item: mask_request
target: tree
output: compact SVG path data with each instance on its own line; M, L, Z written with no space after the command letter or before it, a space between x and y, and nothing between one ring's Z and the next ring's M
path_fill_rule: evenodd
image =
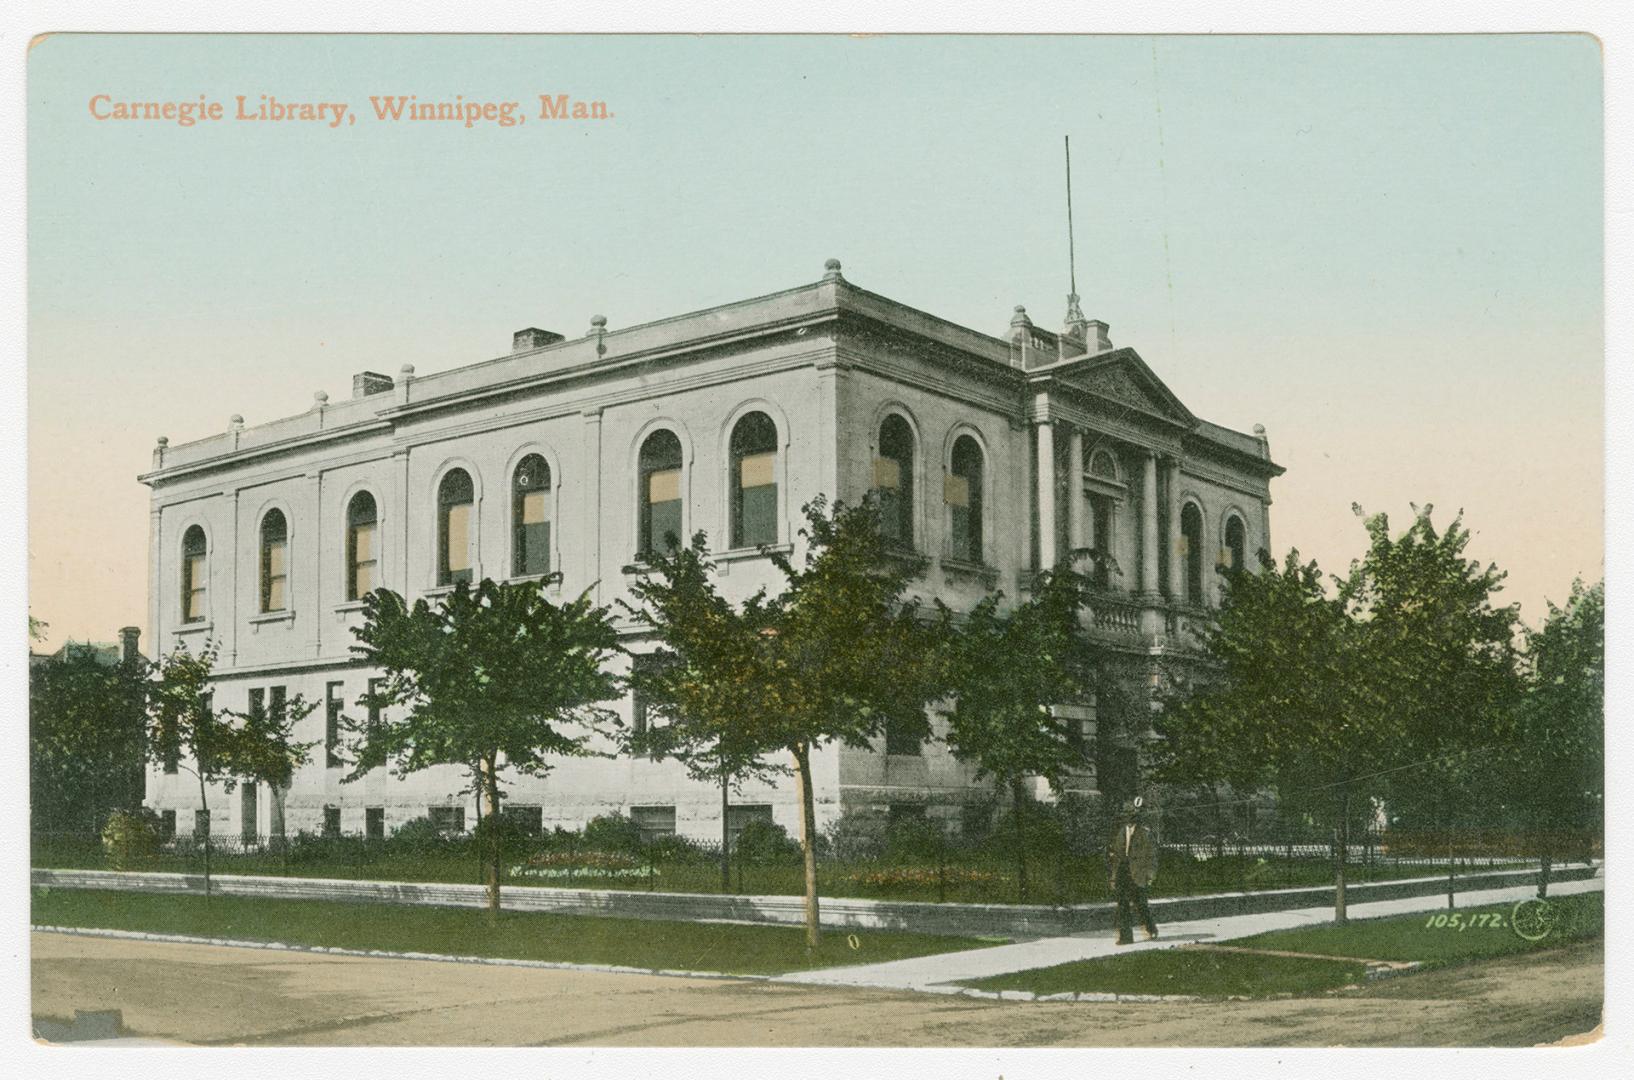
M68 646L61 655L29 667L29 730L31 819L33 829L60 829L72 825L95 834L111 810L136 808L143 797L146 662L105 664L92 651Z
M1189 786L1223 781L1242 791L1274 786L1281 798L1301 791L1334 827L1338 843L1335 865L1336 921L1345 921L1344 854L1353 799L1372 792L1367 786L1392 738L1384 713L1368 695L1373 685L1360 677L1365 661L1359 630L1341 599L1329 595L1316 562L1302 563L1292 550L1280 568L1263 554L1260 573L1228 573L1226 593L1214 624L1203 632L1204 644L1214 666L1213 679L1188 698L1171 703L1159 720L1158 775L1165 781Z
M219 783L230 793L238 783L265 783L274 788L287 787L295 769L306 763L313 743L296 743L293 738L294 726L317 706L299 694L288 700L282 710L237 711L214 708L211 684L218 646L209 642L196 656L181 645L158 659L147 687L146 752L149 760L192 773L198 782L202 808L208 821L210 784ZM206 824L203 847L205 895L210 895L212 835Z
M1520 687L1517 669L1518 611L1493 602L1506 576L1496 568L1465 558L1470 535L1459 514L1443 531L1434 526L1431 506L1413 507L1414 521L1398 536L1392 535L1388 517L1354 508L1370 538L1366 554L1354 563L1339 591L1362 632L1368 662L1361 670L1394 731L1379 793L1391 818L1439 828L1446 836L1449 907L1455 903L1453 882L1460 835L1494 823L1503 810L1504 785L1493 782L1500 755L1509 742Z
M649 577L666 602L648 605L650 624L710 705L686 712L686 722L675 726L676 740L706 747L724 739L734 756L779 751L789 753L798 786L805 888L807 950L816 950L820 940L811 754L834 742L868 749L889 723L905 736L923 739L930 733L926 707L943 696L940 625L922 618L918 603L906 597L909 584L924 571L922 561L904 556L884 539L872 500L850 507L821 497L805 506L804 559L798 567L784 552L767 552L785 579L785 588L773 597L762 590L736 606L720 597L711 573L677 574L674 561L651 563ZM703 540L693 541L701 556Z
M463 582L433 606L421 598L410 608L399 594L381 588L365 597L363 625L354 628L354 654L382 671L382 683L365 700L378 707L406 706L397 716L374 723L348 723L348 750L355 762L345 781L355 781L377 767L389 766L401 777L439 764L466 768L483 796L487 838L485 872L489 918L497 918L502 854L499 827L502 768L533 777L548 774L554 757L593 756L590 739L613 714L598 704L619 696L619 679L608 670L608 661L621 650L606 608L593 605L588 591L564 605L550 601L543 586L560 579L555 575L545 581L500 584L486 578L474 588Z
M1098 681L1094 653L1080 634L1079 618L1088 581L1064 567L1039 575L1029 598L1009 613L1001 612L1002 594L992 593L976 605L952 634L947 678L955 700L945 741L956 758L975 764L977 778L990 777L1013 796L1019 895L1026 897L1025 777L1041 776L1059 791L1068 772L1082 765L1085 753L1078 721L1055 715L1052 706L1082 702Z
M789 774L789 767L774 763L739 719L758 707L755 688L741 674L762 653L764 622L752 624L711 586L715 565L709 558L704 534L698 533L687 548L648 555L646 572L630 587L639 606L623 605L637 622L651 629L661 640L675 643L634 659L630 681L633 694L646 704L648 718L645 730L632 732L625 750L679 759L693 779L722 788L720 871L723 891L730 889L730 826L728 814L730 792L748 779L768 779Z
M1387 516L1362 514L1370 546L1330 594L1315 563L1301 564L1293 551L1280 569L1265 558L1261 574L1231 573L1217 623L1204 637L1219 679L1188 701L1173 705L1162 723L1166 778L1230 782L1234 787L1273 785L1283 806L1300 806L1333 823L1336 841L1336 918L1344 921L1344 873L1351 826L1375 798L1394 799L1404 807L1432 805L1449 829L1455 791L1471 801L1482 786L1472 782L1481 756L1505 744L1515 693L1515 609L1492 603L1505 575L1464 557L1470 536L1459 515L1445 531L1436 530L1426 505L1403 534L1392 537Z
M1600 828L1604 790L1604 583L1588 587L1576 580L1564 608L1551 604L1543 627L1527 634L1528 688L1518 711L1516 750L1510 762L1514 793L1534 832L1540 860L1539 897L1546 897L1553 858L1560 851L1562 838L1569 830L1584 833Z

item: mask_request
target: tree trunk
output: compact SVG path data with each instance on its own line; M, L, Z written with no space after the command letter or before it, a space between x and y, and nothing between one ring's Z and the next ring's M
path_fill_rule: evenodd
M797 768L797 781L799 789L801 814L801 840L804 864L806 944L808 954L814 954L820 945L819 911L814 824L815 804L811 778L809 743L796 743L792 750Z
M723 894L731 893L730 861L729 796L730 778L723 774L721 784L721 806L722 810L721 829L720 869L721 875L721 890Z
M1348 850L1348 815L1349 797L1348 788L1342 787L1339 802L1339 821L1335 833L1337 840L1335 870L1335 924L1344 925L1347 921L1346 882L1345 873Z
M1543 830L1540 858L1540 869L1537 894L1539 899L1546 899L1552 866L1553 846L1551 835L1551 830Z
M212 832L209 814L206 783L201 770L198 775L201 797L201 807L205 812L204 859L203 863L204 877L204 893L207 903L211 894L211 836Z
M499 796L495 755L490 754L481 760L484 815L488 818L487 865L485 869L485 880L487 892L487 916L490 923L497 922L500 909L500 883L501 841L499 829Z
M1026 872L1026 841L1025 824L1023 818L1026 802L1023 779L1017 778L1011 780L1012 800L1012 814L1015 825L1016 840L1015 849L1017 870L1018 902L1026 902L1028 887Z

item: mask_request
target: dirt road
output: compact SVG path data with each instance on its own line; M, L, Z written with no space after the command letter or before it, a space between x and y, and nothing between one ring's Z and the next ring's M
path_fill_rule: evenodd
M33 933L33 1014L68 1019L77 1010L120 1008L130 1033L202 1044L313 1045L871 1046L1085 1046L1534 1045L1586 1032L1599 1022L1603 992L1603 949L1598 942L1439 972L1408 976L1332 997L1281 1001L1127 1005L996 1002L904 992L314 955Z

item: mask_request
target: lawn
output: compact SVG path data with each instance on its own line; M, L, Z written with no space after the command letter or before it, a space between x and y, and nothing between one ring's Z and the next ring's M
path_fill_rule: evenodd
M1444 911L1352 922L1342 928L1332 925L1271 932L1221 943L1236 947L1314 954L1311 959L1179 947L1070 963L965 982L976 989L1030 991L1040 995L1068 992L1268 997L1279 994L1308 995L1355 984L1365 978L1366 960L1418 961L1428 968L1495 958L1602 936L1603 932L1603 893L1585 893L1550 900L1557 920L1553 931L1535 943L1518 936L1509 925L1513 903L1457 910L1465 929L1430 924ZM1319 959L1313 956L1354 958L1342 960ZM1471 916L1479 916L1475 926L1468 925Z
M485 911L469 909L213 896L153 895L129 892L35 888L32 899L33 924L142 931L319 946L752 974L774 974L810 968L890 960L990 946L999 941L885 931L825 932L818 954L806 956L803 928L689 923L502 911L496 925L489 925Z

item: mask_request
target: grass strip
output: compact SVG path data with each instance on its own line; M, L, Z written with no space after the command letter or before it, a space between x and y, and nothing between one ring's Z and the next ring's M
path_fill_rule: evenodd
M1273 931L1229 942L1233 946L1311 955L1299 957L1178 947L1075 962L970 981L961 984L986 991L1020 990L1042 995L1069 992L1268 997L1281 994L1308 995L1354 984L1365 978L1366 965L1361 959L1422 962L1420 970L1524 953L1603 936L1604 919L1603 893L1583 893L1550 900L1555 926L1541 941L1526 941L1510 926L1514 903L1457 910L1463 929L1435 923L1447 910L1351 922L1342 927L1332 925Z
M34 924L179 934L317 946L748 974L774 974L846 964L869 963L985 947L996 942L957 937L885 931L825 931L819 952L807 957L802 927L692 923L503 911L491 926L484 910L219 896L155 895L132 892L35 888L31 899Z

